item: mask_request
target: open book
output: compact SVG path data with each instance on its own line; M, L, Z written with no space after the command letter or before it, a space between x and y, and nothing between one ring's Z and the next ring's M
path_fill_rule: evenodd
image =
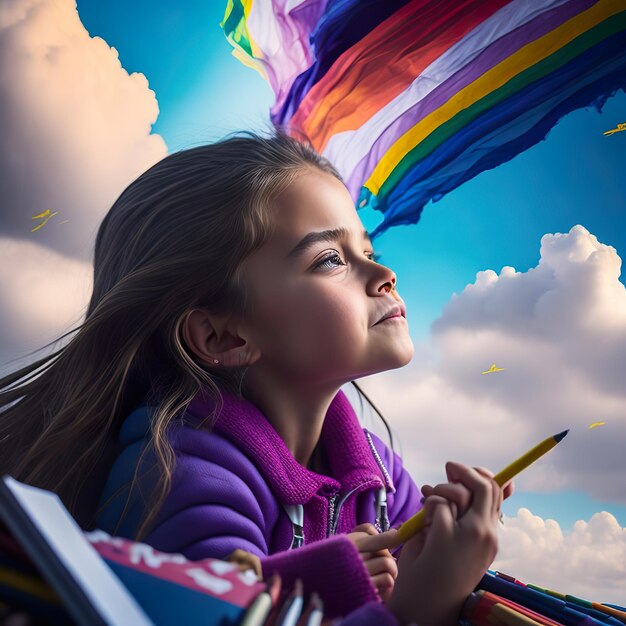
M100 625L166 626L184 623L204 623L235 624L242 620L245 609L264 588L252 571L240 572L236 565L216 559L189 561L183 555L162 553L145 544L118 537L112 537L100 530L83 532L56 494L24 484L5 474L0 481L0 518L12 537L54 592L67 612L77 624ZM3 553L1 541L0 550L5 570L8 563L15 562L16 580L23 565ZM11 577L6 575L4 580L0 579L0 591L9 589Z

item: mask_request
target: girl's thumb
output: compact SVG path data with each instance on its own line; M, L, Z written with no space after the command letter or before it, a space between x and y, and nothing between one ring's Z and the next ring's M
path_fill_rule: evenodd
M400 545L397 529L390 529L388 531L374 535L368 535L363 537L358 540L358 549L362 552L373 552L386 549L392 549Z

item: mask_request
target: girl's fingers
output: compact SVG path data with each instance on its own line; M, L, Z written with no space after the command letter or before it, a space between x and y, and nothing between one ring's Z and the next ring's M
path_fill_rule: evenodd
M503 499L506 499L511 496L514 492L515 487L514 486L514 482L512 478L511 480L504 484L502 488L503 494Z
M375 535L380 534L376 528L373 524L369 523L364 523L355 527L351 532L364 532L370 535Z
M498 517L503 497L502 490L499 486L493 479L494 474L489 469L482 467L473 467L476 471L490 480L492 484L493 493L494 495L492 507L492 517Z
M451 505L453 504L453 512L455 517L461 517L469 507L471 503L472 495L469 489L460 483L442 483L429 490L429 496L434 495L441 496L450 501Z
M398 529L394 528L382 533L378 533L375 535L364 535L355 540L355 544L359 552L375 552L386 549L392 549L400 545L401 541L398 537Z
M513 480L512 478L502 486L503 495L503 499L506 499L512 495L514 491L514 484ZM475 467L475 469L486 476L493 478L494 474L489 469L482 467Z
M425 502L426 515L425 526L428 530L429 535L433 535L433 542L436 542L438 538L451 535L454 529L455 519L449 501L443 497L432 495Z
M373 584L379 592L386 589L393 588L395 580L389 573L383 573L375 575L371 579Z
M391 552L387 549L383 549L375 551L359 551L362 560L365 561L376 557L385 556L391 556Z
M432 525L435 511L438 506L444 505L452 512L450 508L450 501L442 496L435 495L433 494L426 499L424 503L424 507L425 513L424 523L423 527L429 527Z
M446 463L446 472L450 481L463 483L473 494L471 508L477 515L488 517L492 516L494 509L494 499L497 499L497 491L501 489L493 479L486 476L475 469L466 465L450 461Z
M389 557L378 557L364 562L366 568L371 578L386 573L390 574L394 581L398 574L398 570L396 562L390 555Z
M392 586L386 587L379 589L378 588L378 593L383 602L386 603L389 599L393 591L393 584Z
M259 578L261 579L262 575L262 568L260 560L258 556L249 552L239 549L237 549L226 557L226 561L232 562L237 564L240 571L244 571L247 569L253 569Z

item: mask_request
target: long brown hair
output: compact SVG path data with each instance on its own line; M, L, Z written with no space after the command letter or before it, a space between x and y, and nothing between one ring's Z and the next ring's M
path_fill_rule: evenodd
M235 311L246 319L250 313L240 271L242 261L267 241L273 230L271 202L301 171L315 167L342 180L333 165L307 145L276 129L266 135L244 130L217 142L171 153L142 174L121 193L100 224L95 241L93 291L83 322L50 344L76 333L64 347L0 379L0 476L7 473L24 482L56 492L81 526L90 530L95 524L97 503L111 465L121 448L117 438L120 424L134 405L145 398L158 409L151 420L147 450L151 450L159 464L152 504L134 539L142 540L170 488L175 457L166 435L167 427L201 389L216 398L216 415L222 407L218 383L239 394L246 368L212 368L196 363L184 343L180 326L189 310L198 306L218 314Z

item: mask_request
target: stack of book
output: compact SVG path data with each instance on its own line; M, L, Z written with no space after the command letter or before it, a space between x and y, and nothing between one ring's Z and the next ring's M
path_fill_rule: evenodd
M0 482L0 620L12 612L24 613L36 624L165 626L185 624L263 624L267 617L286 619L302 608L302 594L296 590L284 598L279 598L280 580L277 576L267 582L260 581L252 569L241 570L237 564L210 558L192 562L182 555L159 552L146 544L108 535L103 531L83 532L56 494L21 483L6 475Z

